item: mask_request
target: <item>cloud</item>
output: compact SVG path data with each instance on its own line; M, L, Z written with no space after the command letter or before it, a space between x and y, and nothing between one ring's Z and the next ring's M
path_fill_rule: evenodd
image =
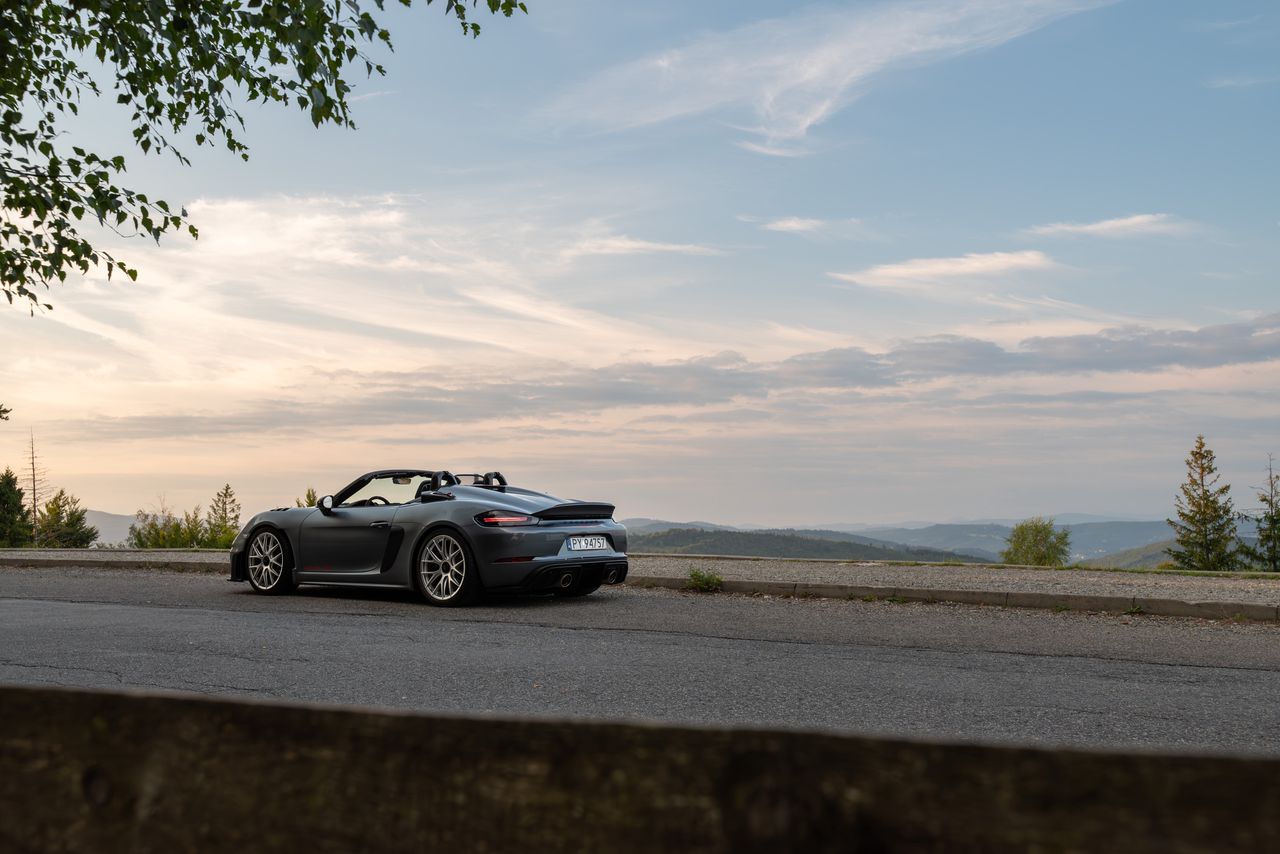
M396 94L398 90L376 90L368 92L360 93L346 97L347 102L353 104L391 95Z
M1123 238L1153 235L1169 235L1184 234L1194 229L1192 224L1165 213L1154 213L1115 218L1088 223L1076 223L1060 222L1036 226L1026 229L1026 233L1041 236L1077 235L1110 238Z
M756 225L761 230L778 233L794 235L816 240L851 239L875 239L879 236L858 217L827 219L797 216L765 217L741 214L736 217L739 221Z
M1216 77L1206 81L1204 85L1208 88L1214 89L1235 88L1247 88L1272 84L1280 81L1280 76L1274 75L1246 75L1224 76Z
M816 414L863 396L895 389L909 399L927 399L937 390L915 391L915 383L944 381L968 384L975 378L1054 377L1076 374L1132 374L1184 369L1203 370L1280 361L1280 313L1242 322L1175 331L1138 326L1105 329L1091 334L1033 337L1010 347L970 336L939 335L910 339L878 352L854 346L804 353L777 361L752 361L733 351L662 362L622 361L596 368L564 366L483 376L462 368L389 371L314 368L298 379L303 384L293 396L227 412L148 415L65 420L58 425L58 434L108 440L294 432L300 424L483 424L496 417L504 423L591 415L610 411L681 408L696 411L733 404L786 410L789 400L812 392L838 392L837 398L817 397Z
M924 258L876 266L850 273L828 273L831 278L866 287L907 292L946 293L942 286L954 281L981 280L1000 277L1019 272L1048 270L1055 267L1055 261L1037 249L1010 252L973 253L955 257Z
M703 256L722 255L722 251L714 248L695 244L671 243L651 241L633 238L625 235L609 235L583 239L563 250L562 257L571 258L598 255L676 254Z
M565 93L545 109L545 117L561 126L610 131L639 127L712 112L749 115L747 131L753 138L737 143L748 150L775 156L799 156L807 151L798 141L858 97L875 76L895 68L933 63L975 51L992 48L1040 28L1061 17L1105 5L1112 0L923 0L848 7L810 7L789 15L698 37L686 44L612 67Z
M771 231L793 233L813 232L823 229L827 224L824 220L811 218L796 217L792 216L771 220L761 224L760 228Z

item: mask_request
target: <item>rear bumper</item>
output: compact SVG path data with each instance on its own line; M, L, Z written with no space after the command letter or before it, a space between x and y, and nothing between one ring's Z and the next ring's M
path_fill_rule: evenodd
M605 559L589 560L561 560L540 562L536 565L526 564L528 568L523 577L513 583L500 585L486 584L486 588L493 591L528 592L552 592L558 589L567 589L578 586L624 583L628 572L628 562L624 555ZM508 575L509 564L503 567L504 575Z

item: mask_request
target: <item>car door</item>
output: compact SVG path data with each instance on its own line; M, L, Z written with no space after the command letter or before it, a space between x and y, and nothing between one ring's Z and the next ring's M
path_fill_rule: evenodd
M397 505L336 507L327 514L317 511L303 521L299 535L301 557L299 571L302 578L308 580L343 580L376 581L381 570Z

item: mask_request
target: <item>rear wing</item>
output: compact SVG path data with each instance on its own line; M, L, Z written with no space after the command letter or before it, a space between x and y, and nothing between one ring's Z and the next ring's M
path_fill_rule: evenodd
M533 513L535 517L544 520L594 520L611 519L615 510L615 506L609 503L597 502L567 502Z

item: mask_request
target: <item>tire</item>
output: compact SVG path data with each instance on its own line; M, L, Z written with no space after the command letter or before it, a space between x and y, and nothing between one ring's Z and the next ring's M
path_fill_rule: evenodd
M454 607L474 602L479 596L480 588L476 564L467 545L460 535L447 530L435 530L427 534L415 557L413 575L415 587L429 604L442 607Z
M247 554L248 579L253 590L260 594L276 595L292 592L297 586L293 576L293 558L286 538L277 531L264 527L253 534Z

